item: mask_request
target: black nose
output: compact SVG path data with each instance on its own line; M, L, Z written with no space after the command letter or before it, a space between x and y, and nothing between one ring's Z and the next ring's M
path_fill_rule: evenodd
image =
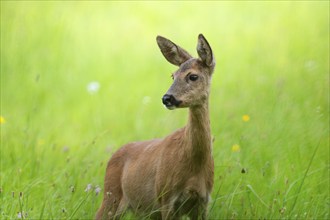
M163 104L169 109L173 109L177 107L179 107L182 102L182 101L177 100L173 95L171 95L165 94L162 99Z
M163 104L166 106L170 106L174 105L175 99L173 96L174 95L171 95L165 94L162 99Z

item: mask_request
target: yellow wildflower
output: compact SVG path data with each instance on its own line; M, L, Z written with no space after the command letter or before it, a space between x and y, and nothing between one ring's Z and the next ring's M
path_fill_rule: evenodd
M6 121L4 117L2 116L0 116L0 124L4 124Z
M238 144L234 144L232 147L232 152L239 152L240 150L240 146Z
M245 122L248 122L250 120L250 116L246 114L242 116L242 120Z

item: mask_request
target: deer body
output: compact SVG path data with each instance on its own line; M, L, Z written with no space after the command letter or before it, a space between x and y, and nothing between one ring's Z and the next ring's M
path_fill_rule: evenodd
M185 107L189 107L189 116L187 125L164 138L141 142L136 142L125 145L112 156L107 166L104 187L104 198L101 206L96 215L96 219L118 219L126 209L131 209L134 213L156 219L177 219L186 214L192 219L206 219L207 213L207 206L213 185L213 173L214 169L211 146L211 137L208 106L209 86L215 63L211 49L203 36L199 35L197 50L200 58L193 58L181 48L165 38L157 37L158 44L165 58L171 63L179 66L179 70L173 74L174 82L163 98L163 104L170 109Z

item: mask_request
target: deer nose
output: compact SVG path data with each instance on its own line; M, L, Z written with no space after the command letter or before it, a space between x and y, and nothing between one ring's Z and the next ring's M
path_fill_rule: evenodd
M174 95L171 95L165 94L162 99L163 104L166 106L171 106L175 103L173 101L176 99L172 96Z
M179 101L172 95L165 94L162 99L163 104L169 109L175 109L176 107L180 107L179 106L182 102L183 101Z

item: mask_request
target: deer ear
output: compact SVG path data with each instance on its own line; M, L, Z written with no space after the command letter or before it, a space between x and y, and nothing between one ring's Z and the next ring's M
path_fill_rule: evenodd
M157 43L162 53L167 60L168 61L173 64L179 66L186 61L192 57L190 54L183 49L169 40L161 36L157 36L156 41L157 39Z
M210 67L214 65L215 63L215 62L212 50L209 44L205 38L202 34L199 34L198 39L197 51L199 56L204 63L208 66Z

